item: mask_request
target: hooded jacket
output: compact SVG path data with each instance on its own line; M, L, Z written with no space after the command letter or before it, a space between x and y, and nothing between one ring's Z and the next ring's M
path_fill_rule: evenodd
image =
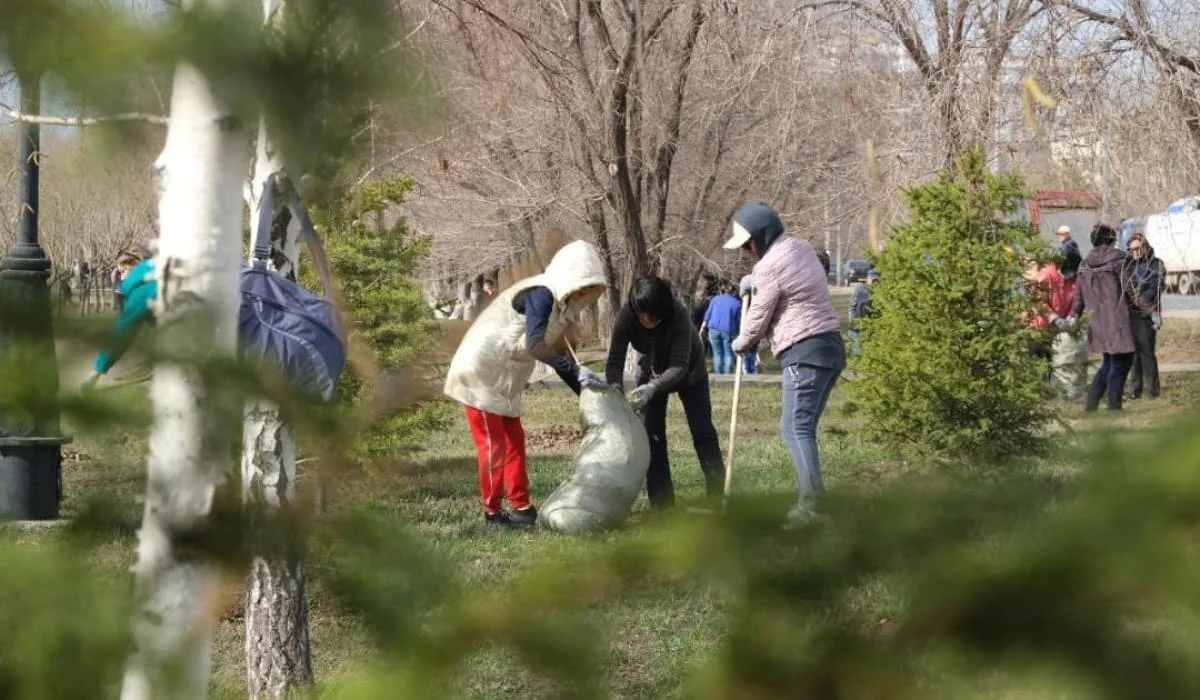
M830 299L826 273L813 247L805 241L785 235L783 224L773 209L761 202L744 205L734 216L735 232L740 229L748 233L760 256L752 271L756 288L739 335L733 344L734 351L743 352L768 334L773 354L778 357L798 342L821 334L839 331L839 322Z
M96 356L94 364L94 371L99 374L106 374L129 348L142 325L155 322L149 303L157 296L157 283L154 271L154 259L147 257L134 266L118 286L117 291L124 300L119 314L111 330L107 344Z
M1132 312L1145 318L1161 313L1161 298L1165 284L1166 272L1164 263L1154 255L1154 251L1148 242L1142 242L1146 252L1141 260L1137 260L1130 256L1126 258L1122 271L1122 286Z
M1074 300L1072 307L1072 316L1078 317L1086 310L1091 311L1091 321L1088 331L1089 347L1092 352L1106 354L1124 354L1134 352L1135 348L1130 315L1123 290L1121 277L1125 256L1121 251L1110 245L1102 245L1092 249L1079 267Z
M445 395L464 405L489 413L512 417L520 416L522 394L537 362L527 347L525 316L518 310L520 293L539 287L549 288L555 302L545 329L544 342L550 346L556 343L570 322L583 308L568 308L566 300L572 293L589 286L608 286L597 249L585 241L575 241L562 248L551 260L543 274L523 279L495 296L469 328L451 362L444 387Z

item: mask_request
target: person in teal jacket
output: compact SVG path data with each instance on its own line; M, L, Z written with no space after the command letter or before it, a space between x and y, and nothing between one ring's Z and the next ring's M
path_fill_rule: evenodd
M140 328L147 323L153 323L154 319L149 304L157 296L157 283L154 272L154 258L150 256L143 259L133 267L121 282L117 291L125 299L122 308L111 330L108 342L96 356L93 371L84 384L91 385L95 383L111 369L132 344Z

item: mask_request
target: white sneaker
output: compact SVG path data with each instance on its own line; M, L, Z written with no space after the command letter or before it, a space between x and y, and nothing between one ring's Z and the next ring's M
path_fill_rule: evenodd
M786 521L783 527L786 530L794 530L799 529L811 523L827 518L828 517L818 512L810 505L802 501L792 507L786 515Z

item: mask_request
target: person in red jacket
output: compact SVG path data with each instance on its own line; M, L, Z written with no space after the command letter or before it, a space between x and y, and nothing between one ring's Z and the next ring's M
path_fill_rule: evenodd
M1035 293L1039 303L1032 311L1028 326L1038 329L1048 329L1052 327L1062 329L1066 325L1064 319L1070 315L1077 280L1073 278L1068 279L1062 272L1062 260L1050 262L1035 271L1030 281L1035 288ZM1053 339L1045 344L1035 349L1035 354L1051 360Z

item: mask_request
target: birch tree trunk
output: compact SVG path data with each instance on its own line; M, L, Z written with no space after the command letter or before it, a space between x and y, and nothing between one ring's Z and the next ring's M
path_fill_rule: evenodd
M296 507L297 489L296 451L292 430L280 418L278 406L266 399L247 402L244 415L242 462L243 501L250 512L251 536L255 546L245 590L245 648L248 692L251 698L279 698L312 680L305 584L301 545L280 529L278 514ZM289 217L276 216L274 226L282 230L272 232L272 262L277 271L294 280L299 236L298 223ZM266 178L282 168L271 150L264 123L260 123L257 152L248 196L252 222L256 220ZM265 528L274 528L274 535L262 536Z
M254 548L245 590L245 653L248 693L251 698L279 698L312 681L308 617L301 543L282 530L278 515L296 507L297 489L296 450L291 428L282 421L277 406L269 400L251 401L245 406L243 430L242 469L243 500L250 513L251 536ZM252 223L256 221L267 178L282 169L282 163L276 156L269 141L265 120L260 120L255 160L246 192ZM271 265L284 276L294 280L298 259L299 223L284 213L273 218ZM264 21L269 24L281 6L280 0L263 0ZM263 536L266 528L274 528L274 535ZM287 211L284 198L278 198L283 212ZM256 231L251 230L251 250Z
M139 607L133 625L136 650L127 667L121 695L122 700L151 700L166 697L188 700L206 697L210 670L211 604L216 590L216 574L203 560L180 549L181 538L205 524L217 489L232 466L229 438L237 424L224 415L195 370L179 362L163 361L156 365L151 385L154 420L149 442L147 490L135 572ZM160 291L152 309L159 320L159 344L169 351L183 343L228 356L235 352L242 206L240 185L249 161L247 136L219 101L206 77L194 66L180 62L175 71L165 148L156 163L161 185L159 217L161 229L156 275ZM210 309L215 315L200 338L190 335L198 324L184 324L198 307Z

